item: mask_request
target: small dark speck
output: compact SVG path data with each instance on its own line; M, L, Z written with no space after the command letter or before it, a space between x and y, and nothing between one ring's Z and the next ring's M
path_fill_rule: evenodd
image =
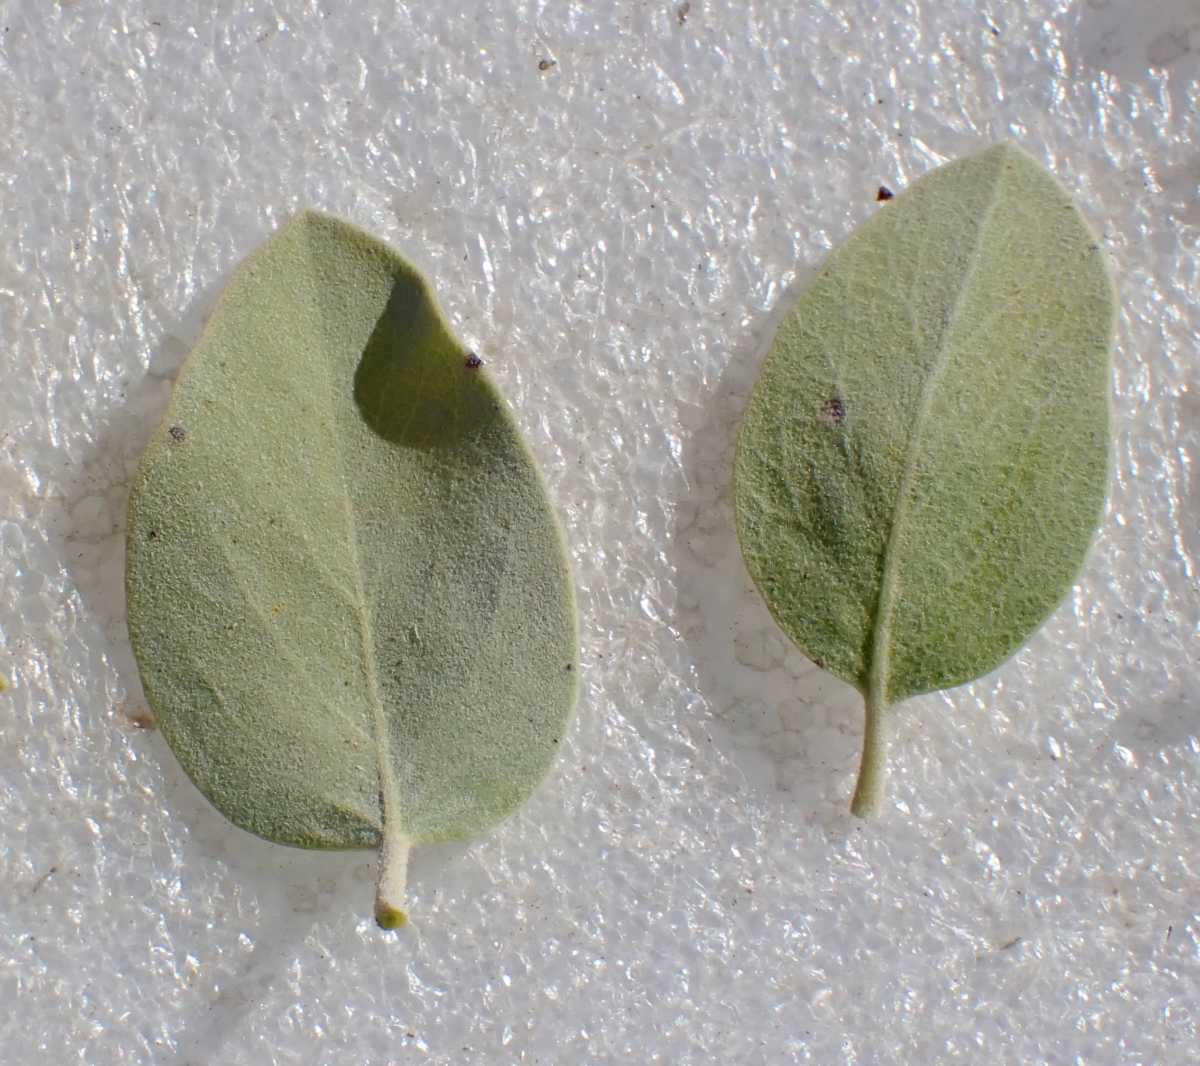
M180 426L171 426L168 431L168 433L172 440L176 442L182 442L186 437L186 431Z
M887 187L881 184L878 189L876 198L877 202L887 201L893 199L895 194Z
M690 2L685 2L678 7L676 12L679 24L682 25L686 22L687 16L690 11Z
M845 421L847 414L846 403L840 397L831 397L823 402L820 408L820 419L826 426L836 426L841 424Z
M148 539L155 539L157 535L156 531L152 529L148 534Z
M483 364L482 360L475 352L469 352L465 361L465 366L469 369L474 370L480 368Z
M994 36L1000 36L1000 30L995 27L991 27L991 31Z
M1004 951L1012 948L1021 943L1023 938L1017 935L1000 946L1000 950Z
M491 408L495 411L500 411L502 406L501 404L497 403L493 403Z
M569 663L567 663L565 667L566 671L570 672L574 670L573 664Z
M538 64L538 69L541 71L546 71L556 66L556 61L549 59L541 59Z
M37 880L31 894L36 894L40 889L53 874L57 872L57 866L52 866L48 871ZM29 939L33 939L32 935Z
M824 669L825 664L823 658L815 658L813 661L815 665L819 668Z

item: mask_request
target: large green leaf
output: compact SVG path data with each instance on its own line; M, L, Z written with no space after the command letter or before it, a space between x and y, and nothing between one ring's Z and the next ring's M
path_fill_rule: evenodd
M577 636L573 593L561 533L533 458L481 362L454 338L422 278L411 265L365 232L306 210L257 250L232 277L184 369L163 422L143 458L129 507L126 562L129 627L148 699L175 754L204 794L234 823L271 840L304 847L384 847L376 914L385 926L403 922L403 876L410 843L475 834L524 802L555 760L575 701Z
M1063 187L1026 153L1006 143L934 170L880 210L836 251L789 311L774 341L748 405L738 440L735 467L736 526L747 566L779 624L806 654L865 693L866 740L854 811L869 813L881 802L887 709L905 697L967 682L994 668L1017 650L1065 597L1096 532L1106 495L1110 445L1109 368L1115 321L1115 292L1098 242Z

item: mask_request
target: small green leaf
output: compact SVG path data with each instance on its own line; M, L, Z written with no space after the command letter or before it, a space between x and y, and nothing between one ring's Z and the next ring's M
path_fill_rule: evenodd
M1067 594L1098 527L1106 497L1110 443L1109 378L1116 309L1114 288L1098 242L1065 190L1046 170L1013 145L1003 144L934 170L876 213L829 260L789 311L768 354L739 431L734 475L737 530L748 569L781 627L806 653L866 696L866 739L853 810L866 815L881 803L888 707L903 698L968 682L1004 662L1035 632Z
M527 799L556 759L576 696L577 617L562 536L532 455L480 360L456 341L417 270L372 236L327 216L305 210L247 259L228 284L177 384L163 424L146 450L129 505L126 568L129 628L147 696L169 745L200 790L233 822L272 841L313 848L382 847L376 918L387 929L404 923L404 873L411 843L477 834Z

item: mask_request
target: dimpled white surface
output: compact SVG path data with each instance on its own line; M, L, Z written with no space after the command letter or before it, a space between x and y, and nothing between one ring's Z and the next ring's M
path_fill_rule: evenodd
M1184 1063L1196 1061L1200 994L1200 485L1200 275L1200 12L1194 0L987 3L676 0L216 3L7 2L0 4L0 672L0 1059L7 1063L942 1063ZM304 203L361 223L425 268L457 330L497 374L544 468L570 544L580 598L584 692L564 758L527 808L479 840L419 850L411 870L412 927L384 934L371 921L373 853L305 853L267 844L231 827L194 791L148 719L124 627L122 525L130 478L180 365L226 277L253 248ZM896 712L889 803L874 824L847 815L861 732L860 701L788 648L750 587L731 531L729 451L745 395L780 314L831 249L877 209L876 192L1006 136L1051 167L1081 204L1109 252L1123 306L1114 364L1115 472L1104 529L1068 602L1013 661L969 688L913 700Z

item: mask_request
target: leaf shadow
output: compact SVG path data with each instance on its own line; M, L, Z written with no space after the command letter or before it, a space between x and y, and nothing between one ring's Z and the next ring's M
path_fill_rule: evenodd
M345 932L366 924L370 935L402 949L410 957L420 939L420 923L388 933L375 927L373 904L378 857L374 850L306 850L263 840L225 820L196 789L172 760L175 781L165 801L171 816L189 826L181 860L185 870L189 864L219 870L248 905L246 923L252 947L234 968L210 974L206 997L188 1016L169 1053L164 1052L157 1061L184 1066L202 1066L222 1060L222 1049L245 1037L244 1024L264 1002L280 1002L280 994L272 992L280 981L288 981L307 940L328 941L330 926ZM416 848L409 869L408 901L415 912L447 882L447 870L460 863L470 846L469 842L447 841Z
M1176 649L1164 648L1155 633L1155 612L1163 610L1152 593L1131 583L1113 583L1118 595L1100 624L1119 640L1125 663L1154 664L1154 674L1162 679L1155 698L1147 698L1144 689L1137 691L1138 669L1119 670L1108 688L1117 712L1108 726L1112 742L1135 753L1138 763L1156 759L1163 751L1200 746L1200 680L1188 661L1186 637ZM1200 468L1200 395L1188 388L1157 397L1154 417L1171 430L1170 449L1177 458L1168 527L1156 536L1141 521L1122 526L1110 522L1106 533L1118 546L1126 572L1139 573L1152 568L1176 573L1168 587L1186 589L1195 585L1196 560L1200 559L1200 480L1194 472ZM1125 486L1117 485L1111 507L1127 513L1136 508L1120 498Z
M1068 52L1083 69L1114 75L1127 85L1154 89L1156 83L1164 83L1175 110L1186 113L1189 87L1200 73L1200 11L1193 0L1086 0L1076 11L1077 24L1073 36L1068 36Z
M207 973L207 987L198 981L198 995L175 1037L173 1051L161 1054L159 1061L198 1066L220 1060L221 1049L236 1035L243 1022L261 1003L272 998L271 989L286 976L300 949L319 922L356 906L364 917L370 917L375 869L374 852L307 851L261 840L224 819L195 788L172 759L173 785L164 800L171 819L186 826L186 839L179 855L185 878L188 868L206 871L209 880L229 882L225 894L238 900L240 913L227 925L224 940L230 942L244 935L249 950L239 955L223 944L232 964Z
M85 609L102 624L105 640L103 656L118 678L117 704L107 710L115 720L133 733L154 728L153 718L145 701L126 626L124 575L124 518L133 481L143 451L163 415L176 379L227 281L228 274L197 298L192 308L168 331L152 354L144 374L130 373L119 394L124 403L99 416L91 442L74 468L61 471L62 497L54 500L46 523L57 543L60 558Z
M682 464L687 485L677 502L670 552L678 590L676 628L685 643L697 687L711 713L707 724L716 747L740 772L750 790L768 800L794 805L806 820L833 826L850 827L848 808L862 745L863 711L860 693L804 657L778 627L745 568L733 523L732 470L736 437L746 402L779 323L801 289L798 283L782 295L760 336L733 355L706 404L683 411Z
M364 421L376 434L389 442L415 448L429 448L450 445L496 421L500 406L498 393L478 371L482 363L475 354L465 350L444 322L428 284L414 269L397 272L386 307L378 319L358 362L353 381L353 398Z
M1113 89L1144 95L1148 107L1158 113L1165 106L1180 121L1191 112L1190 96L1200 76L1200 7L1195 0L1084 0L1074 13L1075 25L1065 39L1066 58L1084 75L1107 75ZM1148 175L1154 180L1156 201L1165 205L1171 221L1177 226L1200 226L1200 155L1189 152L1188 138L1161 137L1149 140L1138 157L1125 164L1126 176L1137 171L1139 181ZM1152 245L1168 242L1163 250L1174 250L1174 238L1161 233L1152 239Z

